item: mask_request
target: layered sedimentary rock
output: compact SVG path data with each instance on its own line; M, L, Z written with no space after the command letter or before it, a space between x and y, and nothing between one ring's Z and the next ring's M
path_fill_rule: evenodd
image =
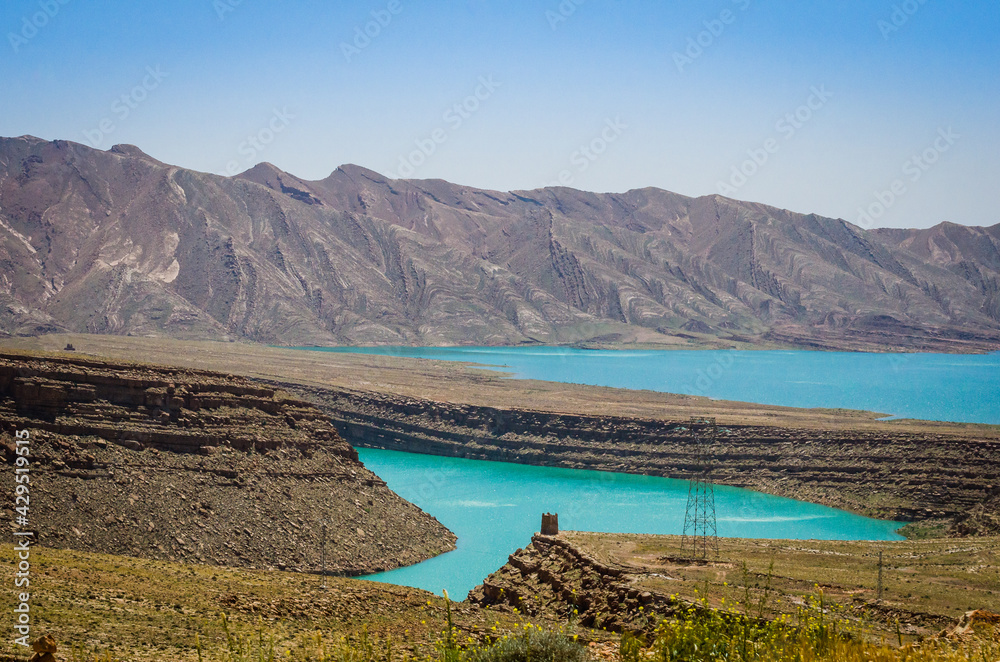
M614 631L646 629L655 618L668 617L691 605L672 596L656 593L637 587L624 569L607 565L593 558L581 549L560 537L536 534L527 548L518 550L509 556L508 563L485 579L484 583L472 590L466 600L479 606L502 610L515 609L530 616L553 615L577 621L582 627Z
M250 380L203 371L0 353L0 441L7 464L16 461L16 431L27 431L29 440L30 510L27 527L36 531L39 544L92 551L253 567L272 567L321 571L324 552L329 573L358 574L413 563L453 548L455 537L433 518L396 495L358 461L356 451L342 439L325 415L312 405ZM13 492L14 472L8 469L1 478L5 493ZM3 516L13 522L10 502Z
M370 392L290 385L286 387L313 401L331 416L342 435L353 445L457 457L641 474L687 479L701 471L698 455L702 443L706 443L712 481L827 504L878 517L908 521L937 519L964 520L970 512L997 510L997 477L1000 473L1000 442L956 437L944 434L885 431L830 430L741 425L720 425L714 437L706 442L705 431L691 426L689 422L605 416L588 416L444 403ZM977 532L978 523L993 521L982 513L960 532L966 534Z
M507 564L492 574L469 593L468 601L483 607L518 610L530 616L553 613L565 618L576 617L583 627L608 629L619 631L631 625L634 630L640 606L652 604L655 600L658 614L665 616L673 612L678 603L628 586L628 576L620 569L602 564L567 542L555 536L535 534L528 548L518 550L508 557Z
M957 535L983 535L996 536L1000 535L1000 486L994 486L989 497L981 503L976 505L957 518L951 532Z

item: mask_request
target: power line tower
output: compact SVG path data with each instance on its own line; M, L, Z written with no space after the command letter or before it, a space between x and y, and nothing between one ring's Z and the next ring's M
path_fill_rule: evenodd
M691 417L689 427L694 434L696 475L690 481L681 546L682 555L690 553L691 557L707 558L709 550L718 555L718 543L713 483L709 480L710 474L711 448L714 444L717 430L715 417Z

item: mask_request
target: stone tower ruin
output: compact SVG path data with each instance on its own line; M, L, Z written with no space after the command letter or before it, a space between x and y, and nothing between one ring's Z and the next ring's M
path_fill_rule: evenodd
M558 522L558 513L545 513L542 515L541 532L542 535L558 535L559 531Z

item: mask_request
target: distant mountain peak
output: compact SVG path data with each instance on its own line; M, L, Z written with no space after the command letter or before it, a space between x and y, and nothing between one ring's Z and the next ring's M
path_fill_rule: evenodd
M135 145L125 143L113 145L108 151L111 153L132 158L138 158L163 166L168 165L149 155Z
M283 171L269 162L262 162L235 176L237 178L253 182L280 192L300 202L312 205L323 205L322 201L314 194L309 183Z
M236 175L234 177L247 178L250 176L280 176L284 175L291 176L270 162L264 161L259 163Z
M384 184L393 180L373 170L354 164L343 164L333 171L328 177L321 181L333 180L345 176L352 179L364 178L380 184Z
M209 338L236 337L276 344L480 344L610 342L727 347L775 345L846 349L977 350L1000 348L1000 226L985 229L943 224L927 230L863 231L847 222L714 195L693 198L650 187L619 193L596 193L561 187L504 193L453 184L441 179L395 180L355 164L343 164L322 180L308 182L264 161L231 178L163 165L133 145L117 145L106 151L67 141L47 141L29 137L0 139L0 261L9 266L0 275L0 334L33 334L55 329Z

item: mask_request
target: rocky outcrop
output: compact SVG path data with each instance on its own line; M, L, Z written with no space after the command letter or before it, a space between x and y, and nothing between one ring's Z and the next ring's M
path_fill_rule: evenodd
M50 635L45 635L32 643L31 647L34 653L28 662L59 662L55 655L58 650L58 645L54 638Z
M495 610L516 610L529 616L553 616L577 622L583 627L618 632L625 630L638 631L654 626L658 621L692 605L673 596L649 591L635 586L625 569L604 564L594 559L584 551L559 537L536 534L528 548L518 550L509 557L507 564L484 580L483 584L473 589L466 600L472 603Z
M982 502L972 507L965 513L957 517L951 528L951 534L959 536L1000 536L1000 486L994 486L989 497Z
M1000 441L974 440L935 433L802 429L784 427L721 425L711 446L711 478L714 482L817 502L878 517L906 521L962 518L988 498L1000 473ZM344 438L355 446L540 465L632 473L688 479L700 471L696 453L701 430L692 429L689 422L606 416L591 416L444 403L379 393L286 384L286 388L318 404L331 418Z
M871 636L927 637L954 623L956 609L971 604L991 604L992 596L979 573L992 566L994 541L984 538L957 546L951 540L864 543L855 541L782 541L719 539L719 552L699 559L681 551L682 537L575 532L567 531L556 536L534 535L530 544L511 555L506 564L469 593L468 601L491 610L565 619L594 630L650 632L665 617L683 619L692 611L710 612L721 619L774 619L781 615L793 624L824 604L824 612L851 632L864 632ZM890 580L883 597L876 599L879 573L873 563L886 550ZM979 624L995 623L996 615L980 612ZM943 592L932 599L929 593Z
M359 574L411 564L453 548L456 538L433 518L396 495L358 461L356 451L343 440L324 414L312 405L250 380L204 371L0 353L0 446L8 464L15 461L15 432L28 431L30 444L30 526L42 545L120 554L251 567L272 567L319 572L324 549L329 573ZM5 471L1 483L8 494L13 492L13 471ZM13 521L12 504L5 505L4 517Z
M165 451L212 454L220 445L243 451L263 452L281 447L293 447L305 453L322 447L326 453L356 462L358 454L343 440L314 406L244 380L203 371L176 369L154 369L135 366L108 365L95 361L64 359L34 360L15 355L0 355L0 395L5 399L8 413L30 420L35 428L61 435L95 435L135 450L150 447Z
M939 633L938 638L957 640L975 637L978 631L981 635L985 629L996 634L994 636L1000 635L1000 614L985 610L972 610L967 612L952 625Z

